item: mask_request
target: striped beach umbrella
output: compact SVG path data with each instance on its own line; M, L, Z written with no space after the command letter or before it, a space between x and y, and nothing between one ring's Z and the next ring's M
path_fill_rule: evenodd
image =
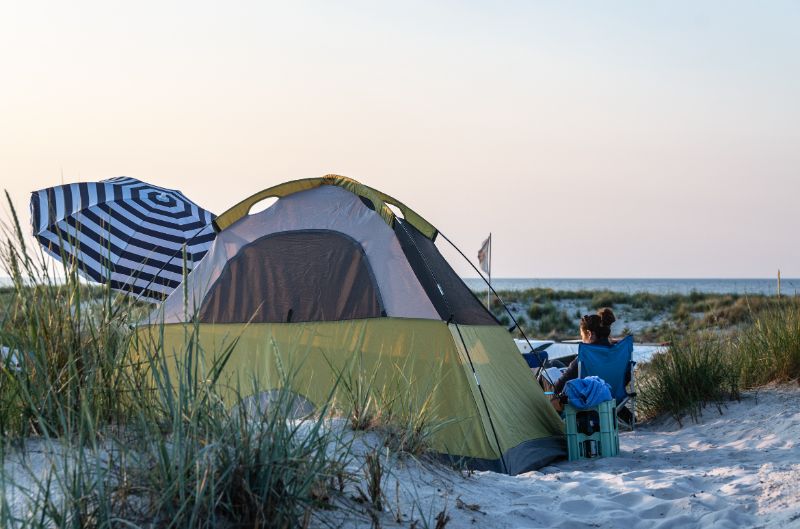
M94 183L77 183L58 186L32 192L30 208L34 235L48 253L58 260L65 258L70 262L76 262L79 270L87 279L108 285L115 290L136 294L139 299L159 302L182 282L185 265L189 271L206 253L215 237L211 222L216 216L200 207L178 191L157 187L133 178L118 177Z

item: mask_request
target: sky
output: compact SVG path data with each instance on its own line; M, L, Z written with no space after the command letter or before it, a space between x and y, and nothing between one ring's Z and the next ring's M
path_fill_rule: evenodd
M125 175L182 191L205 208L220 213L252 193L284 181L333 173L349 176L398 198L428 219L473 258L487 234L492 233L494 277L773 277L779 268L785 277L800 277L797 208L800 185L800 2L262 2L26 2L0 3L0 184L27 215L28 192L53 185ZM444 250L457 272L474 277L468 264Z

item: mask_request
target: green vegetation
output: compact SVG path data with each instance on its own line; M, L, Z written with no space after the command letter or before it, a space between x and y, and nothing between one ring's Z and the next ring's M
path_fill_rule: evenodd
M692 335L709 331L727 333L752 322L752 315L785 304L786 298L781 301L776 296L756 295L718 294L694 292L687 294L655 294L644 292L630 293L607 291L560 291L539 288L520 291L498 291L502 299L512 307L528 307L523 311L516 312L515 317L526 313L528 320L524 327L537 337L560 340L578 338L578 325L582 313L592 313L602 307L612 307L618 318L627 322L638 322L635 327L627 325L640 342L655 343L667 342L677 337ZM510 321L501 304L495 299L491 308L502 322Z
M638 342L671 343L668 351L637 367L637 387L640 417L647 418L668 414L679 420L687 416L694 420L709 404L721 410L727 400L738 398L742 391L772 382L783 382L800 379L800 300L794 297L699 293L658 295L644 292L632 293L605 291L556 291L549 289L532 289L523 291L501 291L500 295L518 315L526 314L528 320L526 328L531 337L561 340L578 338L578 326L581 315L605 306L612 307L620 321L614 330L615 337L633 333ZM497 315L503 309L498 301L492 307Z
M531 320L531 328L541 336L554 336L558 333L569 333L573 331L576 326L565 310L559 310L552 301L548 301L543 304L536 302L532 302L527 312L528 316ZM525 326L527 322L524 316L520 314L517 318L521 326Z
M570 333L574 330L575 325L571 318L567 315L566 311L554 312L542 317L538 323L537 330L540 336L550 337L555 336L559 333Z
M383 445L398 456L422 456L430 451L430 442L435 433L451 422L439 418L432 400L440 382L441 363L436 369L435 374L424 387L417 389L416 385L426 383L405 375L414 371L405 364L397 366L394 375L381 386L377 382L380 366L376 364L371 371L366 371L361 361L361 355L355 355L342 370L331 366L339 382L339 398L333 400L332 407L335 415L348 418L351 429L357 431L373 430L381 434Z
M667 413L679 420L686 414L695 419L706 405L713 404L719 409L726 400L738 398L741 391L774 382L786 382L800 379L800 303L794 300L776 300L750 309L747 318L750 323L725 336L705 333L675 337L668 351L654 356L651 361L641 366L637 373L639 402L644 417L653 417Z
M698 417L703 407L710 402L720 407L721 403L732 398L738 398L738 384L735 367L730 358L723 355L724 346L718 337L698 335L675 340L667 352L658 354L637 370L637 389L639 409L644 417L652 417L668 412L680 422L682 416L687 413L694 419Z
M369 428L383 436L385 458L400 452L417 457L426 453L430 436L442 425L430 403L410 400L419 392L397 391L392 407L383 402L391 392L374 392L362 372L347 389L353 395L352 406L336 407L333 399L302 421L294 420L300 403L289 390L273 391L268 404L246 397L260 393L255 381L235 391L234 406L223 402L219 379L236 342L219 351L202 351L194 324L186 324L186 349L168 360L161 342L139 343L131 326L148 308L104 288L85 286L73 267L66 266L55 275L46 267L47 259L27 248L16 219L0 244L0 263L13 280L13 287L0 289L0 344L11 350L0 364L0 524L3 528L147 527L151 528L308 527L314 524L321 509L351 509L350 515L380 517L375 507L383 474L376 458L367 459L368 490L373 502L355 507L350 499L362 472L351 467L355 429L337 428L334 414L349 418L355 428ZM419 504L412 504L409 522L425 527L433 524ZM33 467L26 446L36 442L39 464ZM200 361L211 353L214 359L209 366ZM292 373L285 373L284 388L290 385Z
M754 322L737 334L733 350L739 372L740 384L744 387L751 387L772 382L786 382L800 379L800 303L791 301L783 304L771 306L760 311L754 318Z

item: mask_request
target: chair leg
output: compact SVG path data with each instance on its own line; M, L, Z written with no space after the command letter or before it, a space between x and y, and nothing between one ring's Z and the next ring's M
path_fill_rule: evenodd
M633 405L633 398L627 397L617 406L615 412L617 415L618 423L620 423L627 428L632 431L635 427L635 407L633 411L627 406L630 401ZM631 415L631 420L619 419L619 413L624 407Z

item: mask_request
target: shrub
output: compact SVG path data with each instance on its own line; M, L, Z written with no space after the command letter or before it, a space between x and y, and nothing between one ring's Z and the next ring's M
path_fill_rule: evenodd
M673 319L678 322L685 323L691 320L691 314L689 309L686 304L682 303L675 307L672 314Z
M551 317L557 314L558 310L554 303L550 301L545 302L547 303L541 304L535 302L532 303L528 310L528 316L533 320L541 320L542 318Z
M652 310L654 309L645 309L641 316L644 321L652 321L657 315L656 311Z
M746 388L770 382L781 382L800 379L800 304L792 301L766 309L753 316L754 322L740 331L737 336L735 352L737 365L740 370L742 382Z
M594 293L591 300L591 304L592 308L597 309L604 307L613 307L615 302L618 301L620 296L612 292L608 291L599 291Z
M540 333L545 335L562 332L572 332L577 330L573 321L565 311L557 312L549 312L541 318L538 325L538 329Z
M723 401L739 397L738 370L730 355L724 353L729 344L712 335L696 335L673 340L668 351L654 355L649 363L643 364L638 371L637 384L638 401L643 417L652 417L666 413L672 416L680 423L685 414L696 420L705 406L710 403L716 405L720 411Z

